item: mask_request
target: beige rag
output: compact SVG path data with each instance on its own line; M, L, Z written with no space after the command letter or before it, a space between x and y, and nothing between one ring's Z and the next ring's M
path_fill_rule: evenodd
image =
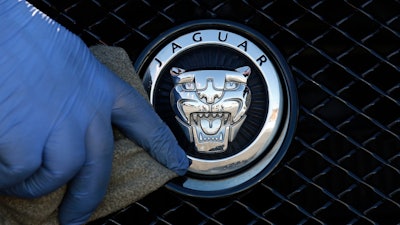
M140 147L125 137L114 129L115 145L112 172L110 181L106 196L101 203L90 219L90 221L103 217L127 206L140 199L159 188L171 179L178 175L160 164L152 158ZM66 190L66 185L49 194L35 199L26 199L4 196L0 196L0 225L54 225L59 224L57 217L57 211ZM149 99L143 87L140 79L136 74L128 55L124 49L118 47L102 46L94 46L90 48L95 56L112 71L129 83L134 87L147 99Z

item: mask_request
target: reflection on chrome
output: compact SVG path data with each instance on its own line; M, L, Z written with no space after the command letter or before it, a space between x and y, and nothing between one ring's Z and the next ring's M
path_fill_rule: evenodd
M237 134L246 117L246 112L250 104L251 98L250 90L247 86L247 79L251 72L250 66L243 66L234 71L224 70L207 70L185 71L184 69L173 67L170 71L172 77L175 85L171 92L171 103L176 115L177 120L190 142L194 142L196 150L203 153L214 153L226 151L228 145L228 141L233 141Z

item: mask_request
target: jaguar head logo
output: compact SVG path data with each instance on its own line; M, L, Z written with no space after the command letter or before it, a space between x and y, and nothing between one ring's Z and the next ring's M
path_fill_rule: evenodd
M171 92L170 97L171 103L176 115L176 119L190 142L194 142L197 151L203 153L214 153L223 152L228 148L228 143L234 140L238 132L246 117L246 112L250 105L251 95L249 88L247 86L247 80L251 72L250 66L243 66L232 71L228 70L205 70L185 71L184 69L175 67L171 68L170 73L173 79L174 87Z

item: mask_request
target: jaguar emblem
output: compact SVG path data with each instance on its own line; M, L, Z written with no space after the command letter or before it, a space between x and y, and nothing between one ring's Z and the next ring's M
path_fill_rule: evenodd
M197 151L204 153L211 153L222 152L226 150L229 142L234 140L238 132L246 117L246 112L249 107L251 100L251 93L246 83L251 71L250 67L244 66L233 71L225 70L208 70L186 71L181 68L173 67L170 71L175 86L171 92L171 103L176 115L176 119L186 135L187 139L194 143Z
M249 27L229 21L213 20L192 21L167 30L149 44L135 62L136 71L143 79L143 84L150 98L150 102L159 116L169 127L174 134L178 143L185 151L188 157L192 161L187 174L183 179L177 179L167 183L166 187L174 191L190 196L207 197L219 197L237 193L254 185L270 174L285 154L295 133L298 108L296 85L285 59L278 50L266 37Z

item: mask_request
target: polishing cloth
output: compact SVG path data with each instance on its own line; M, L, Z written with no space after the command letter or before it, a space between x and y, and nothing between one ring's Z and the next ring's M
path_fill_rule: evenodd
M107 192L102 202L93 214L89 221L91 221L105 216L121 209L140 199L159 188L171 179L178 175L157 162L145 151L114 128L114 134L115 142L113 164L111 178ZM0 225L54 225L59 224L57 217L58 215L57 211L60 204L66 191L66 185L47 195L34 199L27 199L5 196L0 196ZM128 55L124 49L118 47L102 46L94 46L90 48L95 56L112 71L134 87L148 100L147 94L143 87L140 79L136 74Z

